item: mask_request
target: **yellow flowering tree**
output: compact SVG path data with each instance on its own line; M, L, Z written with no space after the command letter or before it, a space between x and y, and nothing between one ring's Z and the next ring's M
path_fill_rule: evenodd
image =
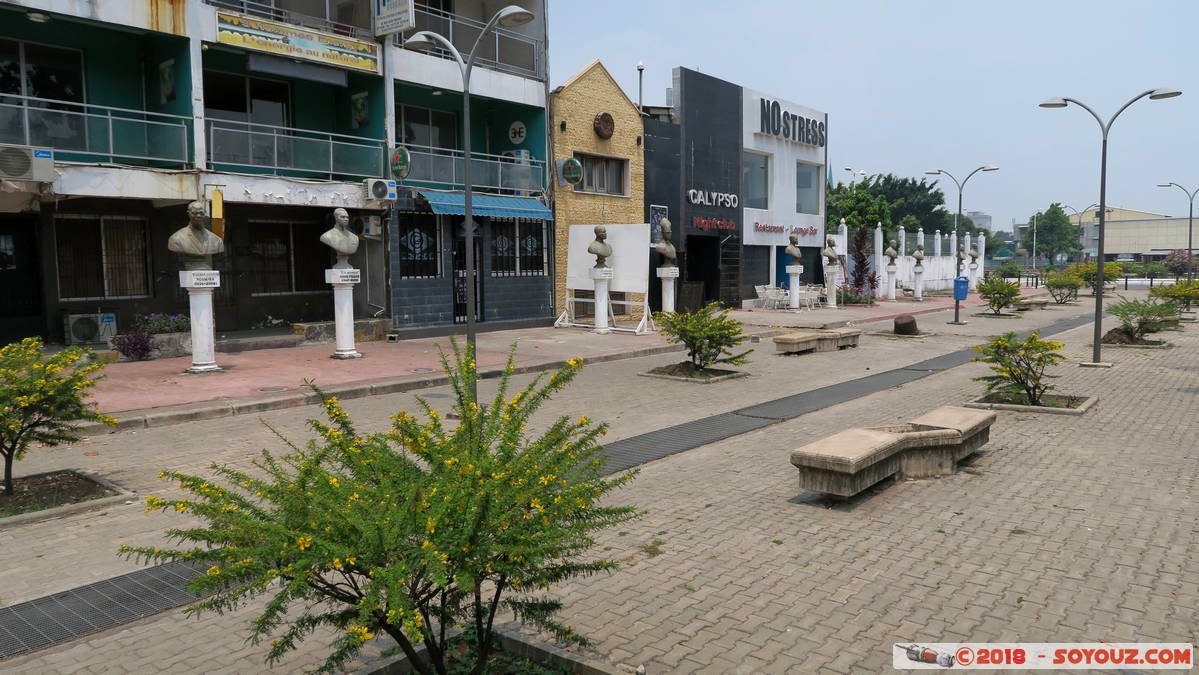
M460 656L447 637L448 629L462 627L474 646L466 669L481 674L493 652L492 624L501 608L563 640L586 641L553 618L561 604L545 593L555 582L616 569L615 562L588 557L596 531L636 517L635 508L600 503L603 496L632 479L632 472L605 478L599 438L607 428L588 419L558 418L537 436L526 432L526 421L553 394L567 385L583 365L575 358L555 373L540 376L509 399L509 381L516 368L511 354L494 398L481 408L471 395L477 376L473 351L454 344L452 358L441 356L456 396L453 408L461 420L452 426L422 398L422 419L401 411L385 433L360 434L335 397L323 397L327 421L310 422L318 438L280 458L264 451L253 474L215 465L216 480L167 471L162 477L178 482L190 495L179 499L147 498L147 511L191 512L204 522L196 528L170 530L188 549L121 548L124 555L157 561L195 559L208 571L191 582L194 591L213 593L188 611L227 611L263 594L269 597L252 627L252 641L271 640L267 661L274 663L318 627L333 627L339 635L321 669L332 672L376 634L390 635L421 673L446 673L450 661ZM421 643L427 649L428 663L414 658Z
M99 412L86 398L87 390L95 386L104 363L94 360L94 353L88 348L70 347L49 356L42 355L43 343L37 338L26 339L0 347L0 454L4 461L4 494L13 495L12 469L14 461L23 459L31 444L54 446L79 440L73 422L90 421L115 424L116 420Z
M1043 395L1054 388L1047 380L1058 376L1044 374L1047 368L1065 359L1060 352L1064 345L1059 342L1041 339L1035 330L1027 337L1021 340L1013 330L1002 335L994 337L987 344L974 347L982 356L971 360L987 363L994 374L972 378L986 383L986 389L989 394L998 393L1012 397L1008 402L1033 406L1042 405Z

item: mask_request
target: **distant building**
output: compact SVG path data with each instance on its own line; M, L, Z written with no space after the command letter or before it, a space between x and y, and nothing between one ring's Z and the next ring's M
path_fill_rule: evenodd
M984 212L978 211L967 211L965 214L976 226L987 229L988 231L992 230L992 217Z
M1108 260L1164 257L1172 248L1186 248L1186 219L1169 218L1167 215L1109 206L1107 210L1106 223L1108 229L1105 241L1105 257ZM1078 214L1069 214L1071 222L1081 226L1083 230L1080 236L1081 257L1089 259L1097 255L1098 235L1098 206ZM1021 241L1030 224L1025 223L1014 225L1017 242ZM1182 221L1171 227L1167 224ZM1163 249L1168 244L1171 248Z

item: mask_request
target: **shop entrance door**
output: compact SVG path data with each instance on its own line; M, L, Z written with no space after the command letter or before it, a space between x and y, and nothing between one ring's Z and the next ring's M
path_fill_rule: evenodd
M42 335L45 329L42 317L42 292L37 251L36 218L27 216L0 216L0 287L6 290L0 294L0 345L26 337Z
M467 319L467 287L465 231L462 219L457 219L452 226L453 234L454 322L465 323ZM482 317L483 297L480 270L482 266L481 246L482 228L476 225L473 241L475 269L474 279L470 281L475 284L475 321L480 321Z
M705 304L718 299L720 284L720 251L719 240L712 236L688 236L686 242L687 281L704 282L703 300Z

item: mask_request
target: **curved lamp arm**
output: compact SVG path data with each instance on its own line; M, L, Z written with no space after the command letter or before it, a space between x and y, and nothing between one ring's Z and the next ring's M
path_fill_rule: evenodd
M1105 123L1099 115L1091 107L1076 99L1064 96L1061 100L1073 103L1080 106L1092 115L1100 126L1103 138L1106 140L1110 129L1115 120L1124 110L1137 101L1154 93L1155 89L1145 91L1129 100Z

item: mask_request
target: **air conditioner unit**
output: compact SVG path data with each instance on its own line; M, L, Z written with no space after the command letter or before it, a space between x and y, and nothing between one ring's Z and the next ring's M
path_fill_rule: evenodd
M526 149L515 149L502 152L504 157L511 158L516 164L525 165L532 164L532 155L530 150Z
M364 184L368 200L389 201L394 201L397 196L397 181L391 180L373 178L364 180Z
M67 343L71 345L105 343L116 335L117 327L115 314L107 313L98 313L94 314L67 314L64 321L64 331Z
M381 217L377 215L366 215L357 217L358 223L358 228L360 236L367 237L380 237L382 233L381 222Z
M53 151L45 148L35 148L26 146L0 145L0 179L45 182L51 182L57 177L54 170Z

